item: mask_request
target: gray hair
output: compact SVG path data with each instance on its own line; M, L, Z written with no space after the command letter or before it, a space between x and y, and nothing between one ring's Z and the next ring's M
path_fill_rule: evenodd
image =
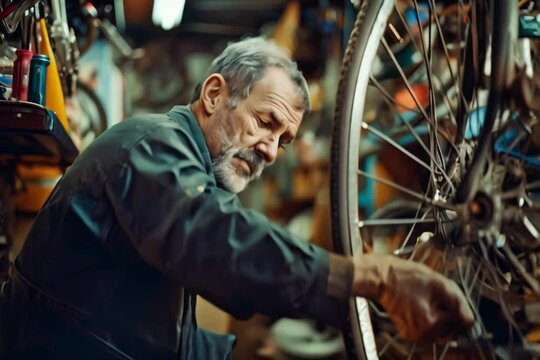
M303 106L306 113L310 112L311 106L309 92L306 80L298 69L297 64L291 60L284 50L271 42L261 37L254 37L242 40L238 42L229 44L225 49L212 63L208 71L207 76L217 72L222 75L226 81L230 92L229 106L234 108L238 105L240 101L248 97L250 92L253 87L263 76L267 68L272 67L277 67L283 69L289 76L291 80L297 87L303 98ZM192 101L199 100L202 82L195 87Z

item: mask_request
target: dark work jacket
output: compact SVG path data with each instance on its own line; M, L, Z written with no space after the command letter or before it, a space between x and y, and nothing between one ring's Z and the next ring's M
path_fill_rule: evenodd
M97 138L79 157L62 178L37 216L20 254L15 260L15 275L2 286L0 301L0 358L84 359L224 359L230 356L233 337L210 334L197 327L195 316L195 295L199 294L238 318L245 318L259 312L273 316L312 317L333 325L341 323L345 316L347 298L341 284L331 284L334 256L315 246L300 241L258 213L242 207L235 195L222 189L216 184L207 147L196 119L187 107L178 106L165 115L147 115L133 118L116 125Z

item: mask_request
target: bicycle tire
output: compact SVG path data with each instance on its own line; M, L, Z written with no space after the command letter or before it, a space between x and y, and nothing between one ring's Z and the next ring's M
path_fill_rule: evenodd
M415 204L417 211L415 220L424 220L418 217L418 211L423 208L426 194L437 187L431 183L431 177L426 180L422 179L422 165L428 164L432 176L441 168L440 176L446 187L458 187L459 181L447 174L456 169L452 164L445 163L432 165L430 161L436 163L439 155L444 163L445 154L455 152L460 163L459 171L464 171L469 164L461 159L469 155L468 151L474 154L479 134L470 128L482 126L468 119L473 119L473 113L479 112L481 107L474 108L472 102L482 103L479 98L490 92L485 80L484 68L478 64L486 57L487 47L483 44L478 45L478 39L491 38L485 33L490 31L490 15L484 13L475 15L473 5L467 10L472 12L470 23L464 34L458 33L461 37L456 40L458 63L456 76L451 74L451 80L441 81L432 74L428 75L427 92L429 96L425 105L420 105L419 93L411 89L411 82L405 85L420 115L413 114L412 120L403 120L401 114L411 110L394 98L384 99L386 105L393 100L394 113L398 107L404 108L398 111L400 119L403 123L400 128L395 129L395 117L390 122L389 128L395 132L387 132L378 113L369 120L364 120L368 107L369 85L382 86L374 73L380 62L379 51L383 47L389 54L397 68L402 64L391 55L394 51L387 40L387 34L391 31L397 32L390 18L400 11L395 3L403 4L407 1L381 0L377 1L363 0L360 5L358 14L345 53L338 88L332 134L330 181L331 200L332 233L335 249L345 255L358 256L364 252L366 247L364 236L360 231L360 224L370 222L375 225L379 219L387 220L390 213L399 220L406 220L414 207L407 200L414 195L421 195ZM349 321L344 333L348 357L352 359L378 359L380 355L378 347L377 326L371 314L378 311L376 306L363 299L352 299L349 304ZM469 133L462 142L455 144L444 128L439 129L428 120L428 129L425 134L416 133L422 120L422 111L428 110L435 114L435 102L443 103L452 89L457 89L457 102L462 101L463 93L467 93L469 109L464 121L463 129ZM417 1L412 1L416 10L412 20L417 21L417 33L407 29L409 44L405 35L399 40L405 40L404 45L399 41L392 45L400 51L409 46L424 51L418 64L401 67L402 73L397 74L396 78L403 77L405 82L418 76L419 69L425 66L427 74L432 71L432 59L427 57L435 51L436 36L432 36L433 15L436 2L430 0L428 17L425 23L420 20ZM425 186L418 192L407 186L400 186L399 182L391 183L392 175L386 178L373 176L377 168L371 173L358 168L365 165L366 159L375 157L376 165L380 164L382 156L395 155L386 148L399 149L402 157L414 164L415 176L419 187ZM360 183L362 179L366 181L380 181L385 186L406 195L396 200L392 199L387 201L388 207L380 206L361 210L373 216L366 221L361 218L359 201ZM488 226L499 234L512 236L513 228L504 229L501 218L492 217ZM429 233L424 226L411 225L404 244L411 238ZM413 136L413 144L402 145L395 139L401 136L400 129L410 130ZM443 217L448 216L449 212L436 210L435 204L432 210L435 224ZM489 341L474 351L487 352L493 355L495 346ZM493 194L491 206L503 208L507 205L497 194ZM415 344L403 358L416 358ZM462 61L461 56L466 53L474 54L474 61ZM370 149L366 145L371 140L368 134L377 139L378 143ZM426 147L425 137L430 148L421 156L417 148ZM473 74L475 78L464 81L463 74ZM455 116L455 108L452 103L447 112ZM395 84L391 78L385 86L395 88ZM507 155L497 155L499 160L509 160ZM444 227L443 235L456 229ZM486 331L487 327L483 325L484 319L480 319L482 331ZM476 16L485 16L485 21L478 21ZM441 32L441 24L436 23L436 31ZM465 63L473 68L464 69L460 66ZM452 66L448 61L448 72L452 73ZM402 158L388 158L398 163ZM479 0L479 5L482 10L485 2ZM492 196L486 188L485 196ZM424 28L423 24L429 24L429 29ZM445 52L450 43L443 46ZM451 244L457 248L463 244ZM459 3L473 4L475 1ZM402 16L401 21L405 24L406 20ZM383 98L387 95L380 90ZM409 151L409 146L417 146ZM515 335L510 331L510 339ZM413 243L412 248L416 249L417 245ZM435 99L437 91L440 98ZM436 139L431 147L432 138ZM475 236L475 241L482 236ZM425 162L423 156L429 157ZM394 205L398 204L398 212ZM506 340L510 344L514 340ZM441 40L444 36L440 33Z
M375 26L385 14L380 9L389 4L393 4L393 0L387 0L383 2L362 1L348 43L344 56L337 93L333 127L332 132L330 178L332 229L333 242L336 250L347 255L353 255L355 252L350 245L361 242L353 228L358 218L358 208L350 202L350 192L358 188L355 177L347 176L351 173L349 167L352 161L348 158L352 155L344 152L344 144L350 145L355 139L351 139L351 134L360 133L359 124L351 121L355 93L361 65L370 60L365 54L372 31L376 31ZM362 299L350 299L349 304L349 317L344 334L348 357L352 359L366 359L370 360L376 358L376 347L369 329L371 327L366 301ZM363 320L358 322L353 320L358 318ZM367 327L363 332L362 327Z

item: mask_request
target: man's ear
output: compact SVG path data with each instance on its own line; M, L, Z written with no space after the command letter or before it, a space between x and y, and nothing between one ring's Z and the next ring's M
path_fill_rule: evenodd
M202 86L200 96L200 100L206 113L209 116L215 113L217 109L218 109L226 103L227 98L228 94L228 90L227 85L225 80L221 74L214 73L207 78L204 82Z

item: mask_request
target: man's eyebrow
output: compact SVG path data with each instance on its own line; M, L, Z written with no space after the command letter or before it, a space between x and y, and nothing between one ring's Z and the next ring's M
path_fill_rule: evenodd
M284 143L291 143L297 137L290 130L288 127L287 130L281 137L281 142ZM283 125L286 123L280 119L273 111L270 111L269 114L273 122L274 121L278 123L278 124Z

